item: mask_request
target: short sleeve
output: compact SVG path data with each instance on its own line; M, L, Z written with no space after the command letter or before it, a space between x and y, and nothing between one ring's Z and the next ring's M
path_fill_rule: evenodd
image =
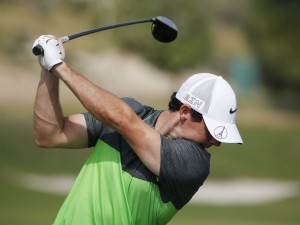
M190 201L193 196L203 184L209 174L210 166L210 154L198 143L183 139L171 140L161 136L161 164L159 181L163 199L164 198L171 201L178 210Z
M83 113L87 125L88 143L88 147L94 147L98 140L100 136L101 132L102 128L103 130L104 125L101 121L97 120L93 115L88 112L84 113Z

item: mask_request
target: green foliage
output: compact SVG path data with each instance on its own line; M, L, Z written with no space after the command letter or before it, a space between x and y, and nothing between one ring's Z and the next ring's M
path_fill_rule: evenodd
M276 102L283 105L295 108L300 106L300 101L299 97L300 93L300 52L300 47L299 43L300 37L299 23L300 19L300 2L295 0L280 1L266 0L259 0L254 2L252 12L248 19L247 30L251 42L258 57L261 62L264 81L269 86L272 91L272 94L276 96Z
M131 20L135 18L139 19L148 18L161 15L161 16L165 16L172 20L178 27L178 38L173 42L168 44L158 43L146 33L150 33L150 27L147 26L148 30L142 29L133 29L123 33L122 34L118 41L122 47L128 50L136 51L143 55L147 59L155 64L159 67L166 70L176 71L187 68L203 65L209 59L210 51L210 47L209 16L205 12L205 6L210 3L207 1L201 1L201 2L194 0L188 3L179 0L169 1L161 1L155 0L150 3L148 2L125 1L119 2L118 6L120 9L117 17L119 21Z
M104 33L84 38L68 44L68 50L69 56L74 49L98 50L110 45L140 54L146 59L162 69L171 71L175 74L179 74L183 71L204 68L217 73L226 74L230 73L230 63L235 59L250 55L259 65L262 70L263 84L270 88L274 100L281 106L300 108L300 63L300 47L298 43L300 39L300 30L298 29L300 5L299 1L293 0L282 1L262 0L243 2L236 0L223 1L219 0L205 0L201 1L193 0L187 2L176 0L130 1L67 0L69 1L29 0L25 2L21 0L0 0L1 7L0 22L0 32L4 34L0 41L1 57L22 66L29 64L28 58L31 41L40 34L51 33L58 35L66 35L89 28L122 22L148 18L161 15L170 18L177 26L179 31L177 39L171 43L165 44L158 42L151 37L150 24L146 24L112 30Z
M52 1L48 1L44 0L40 1L32 0L26 5L30 5L36 19L40 20L40 24L44 33L54 33L67 32L66 28L73 27L73 32L80 31L78 21L84 20L87 25L86 29L99 26L103 26L111 24L149 18L157 16L164 16L170 18L177 25L179 32L177 39L173 42L168 44L157 42L152 36L150 31L151 27L150 23L137 26L116 29L108 32L111 34L110 44L115 45L129 51L133 51L144 56L148 60L164 70L178 71L184 69L198 66L207 63L210 58L211 41L209 27L209 14L206 14L206 9L211 7L208 0L200 2L196 0L192 0L187 4L179 0L161 2L156 0L150 2L126 1L98 1L94 0L88 1L74 1L70 0L66 2ZM19 40L21 36L14 31L18 29L12 29L9 46L3 42L3 50L14 58L13 52L22 49L25 49L20 46L27 44L27 39L23 38ZM16 0L12 3L7 5L8 8L13 7L13 3L19 6L25 4L18 0ZM29 32L34 32L29 28L25 35ZM94 48L98 46L94 44ZM76 30L74 26L78 27Z

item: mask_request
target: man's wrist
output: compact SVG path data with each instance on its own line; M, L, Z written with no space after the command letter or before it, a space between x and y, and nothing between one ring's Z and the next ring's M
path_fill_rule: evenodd
M56 76L55 76L46 69L43 68L41 72L40 81L38 82L46 84L47 86L50 85L49 87L51 87L53 85L58 85L59 81L59 78Z
M51 72L53 74L56 76L60 77L66 72L70 71L70 69L64 61L60 62L62 63L59 63L52 67Z
M52 73L53 73L55 69L56 68L61 64L64 62L62 61L58 63L52 66L52 68L48 71Z

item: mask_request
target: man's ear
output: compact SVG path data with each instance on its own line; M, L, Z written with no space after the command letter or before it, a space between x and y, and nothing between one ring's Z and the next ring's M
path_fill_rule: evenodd
M186 120L190 118L191 116L191 109L190 105L186 104L184 104L180 107L179 111L180 115L180 119L182 120Z

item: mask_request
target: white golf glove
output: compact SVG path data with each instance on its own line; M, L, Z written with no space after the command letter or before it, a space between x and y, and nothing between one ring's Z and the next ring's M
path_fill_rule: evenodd
M36 39L35 41L32 47L32 48L38 45L40 45L43 49L43 54L39 56L39 62L43 67L49 71L56 65L60 63L61 63L64 58L64 51L63 47L61 48L58 41L52 36L47 35L43 35Z

